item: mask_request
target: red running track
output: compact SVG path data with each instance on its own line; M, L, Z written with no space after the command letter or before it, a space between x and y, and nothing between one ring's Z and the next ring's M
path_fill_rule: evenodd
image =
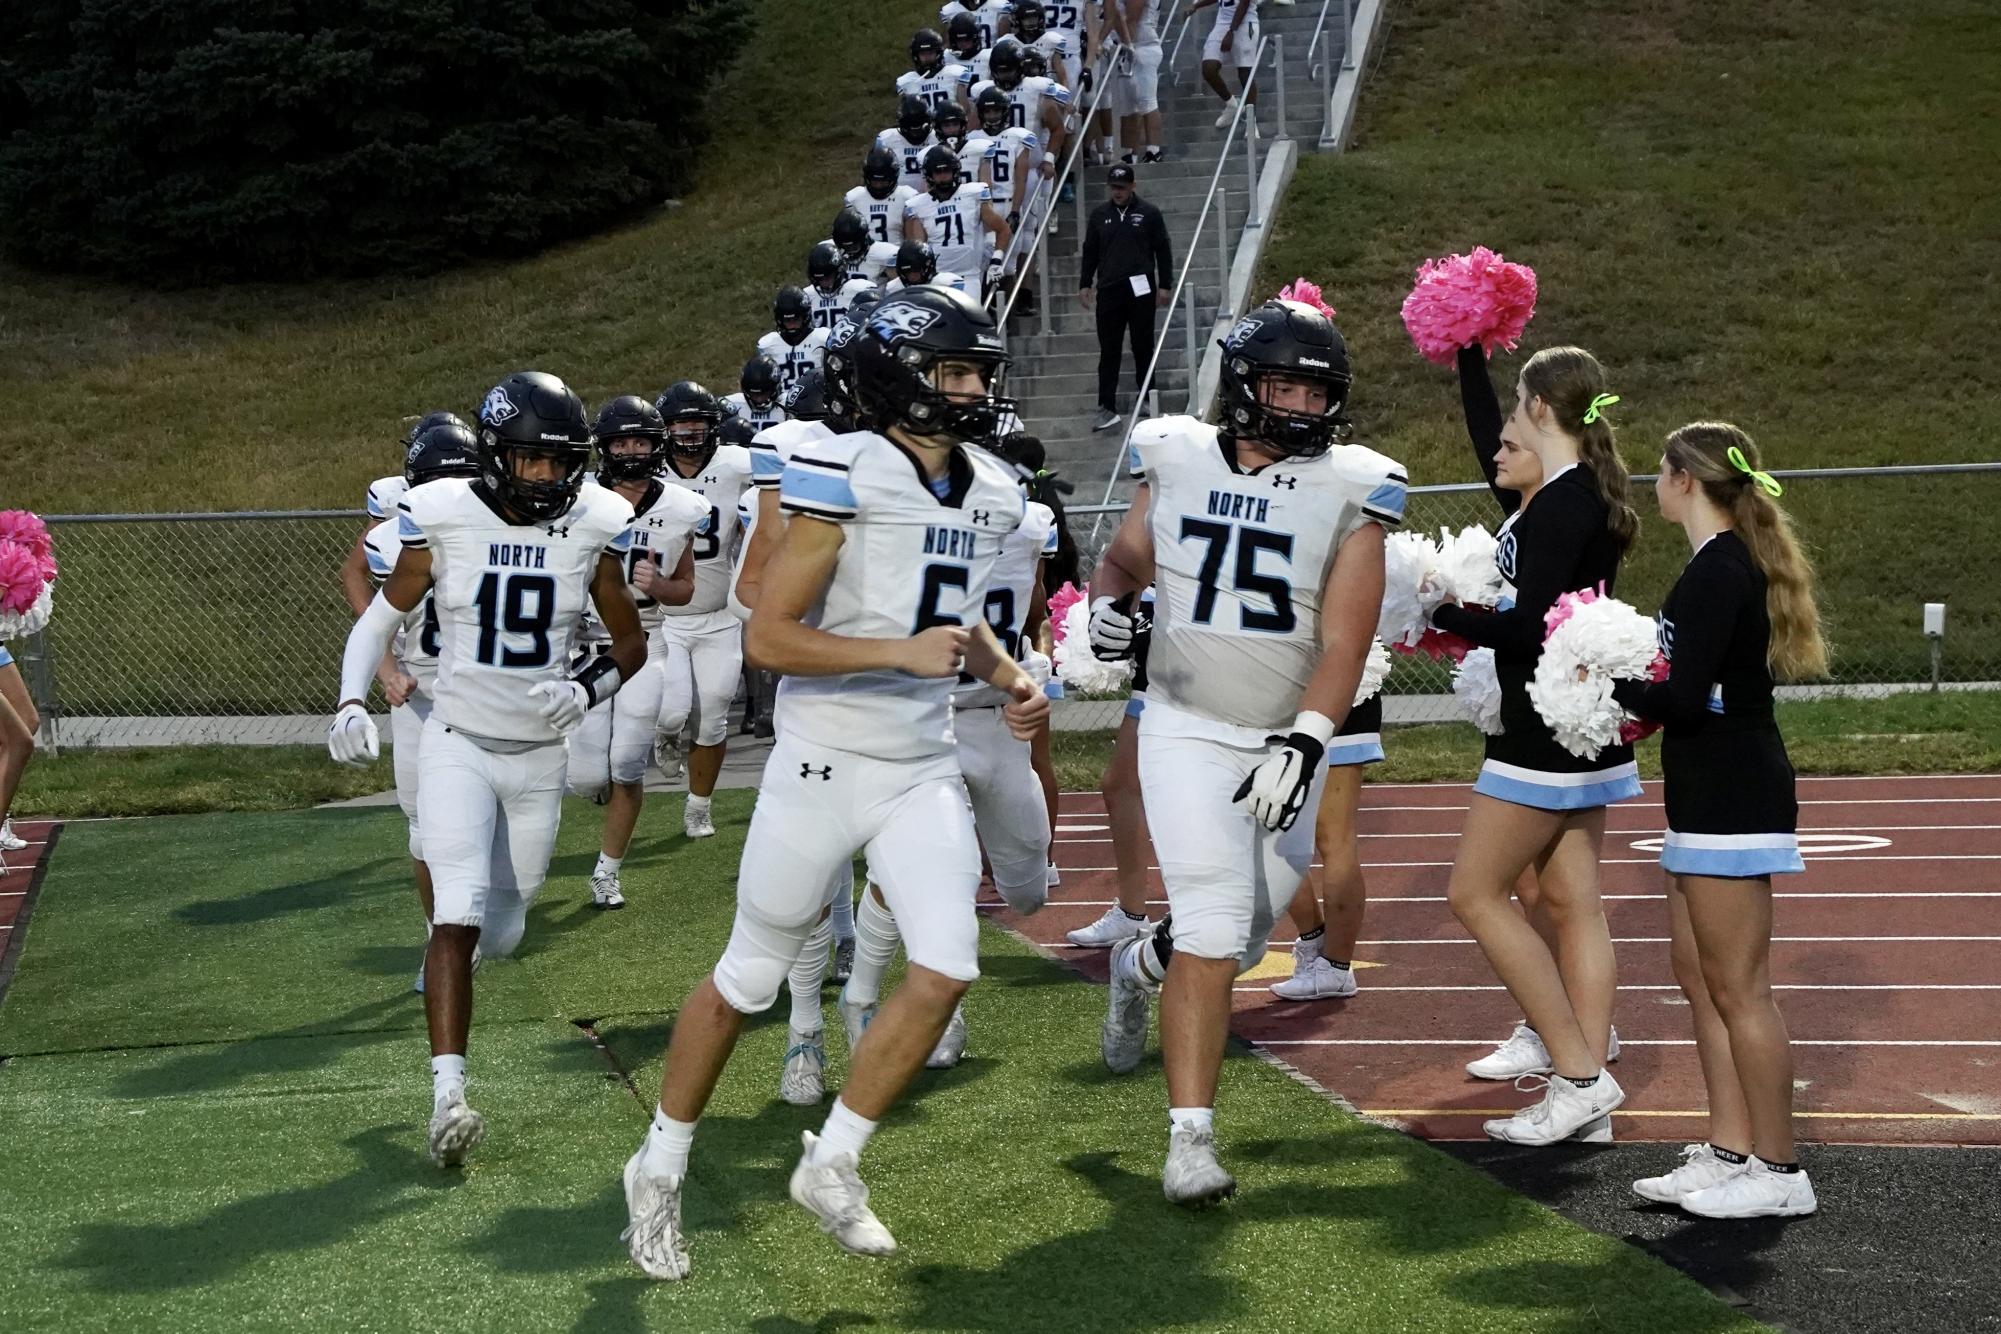
M26 928L42 873L48 862L48 855L56 840L59 825L53 822L18 820L13 823L16 834L29 843L25 849L0 852L0 998L3 998L20 956Z
M1774 978L1793 1039L1803 1138L1827 1142L2001 1144L2001 775L1799 780L1805 874L1778 878ZM1429 1138L1479 1138L1481 1119L1520 1107L1530 1095L1465 1076L1462 1066L1506 1036L1518 1012L1443 901L1468 787L1436 784L1366 786L1361 826L1370 903L1357 959L1361 993L1351 1000L1288 1004L1268 994L1268 983L1289 972L1290 925L1282 922L1267 962L1236 988L1234 1032L1366 1112ZM1642 799L1613 807L1601 879L1619 959L1618 1029L1625 1049L1614 1070L1629 1097L1614 1121L1621 1139L1681 1141L1701 1137L1704 1098L1685 1005L1668 971L1665 891L1654 845L1663 825L1658 783ZM1024 921L991 904L993 914L1096 982L1104 978L1105 954L1069 947L1062 934L1095 919L1115 897L1112 853L1097 794L1065 794L1054 851L1064 879L1045 911ZM1155 870L1149 876L1156 917L1165 897Z

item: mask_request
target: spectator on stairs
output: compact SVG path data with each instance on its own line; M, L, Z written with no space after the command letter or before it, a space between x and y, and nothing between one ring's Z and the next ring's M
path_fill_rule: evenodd
M1116 163L1108 172L1109 199L1095 210L1086 223L1078 300L1087 309L1095 309L1099 345L1098 406L1092 430L1109 430L1123 420L1116 406L1121 343L1130 335L1136 387L1144 376L1155 344L1156 309L1168 304L1173 284L1172 252L1165 223L1158 209L1136 194L1134 168Z
M1244 124L1247 135L1256 137L1258 130L1256 115L1257 88L1252 84L1254 62L1260 37L1256 0L1192 0L1186 12L1190 14L1209 5L1217 7L1216 18L1204 46L1201 67L1204 80L1223 102L1223 108L1215 124L1219 128L1227 126L1236 111L1237 96L1231 93L1220 72L1226 59L1236 66L1241 95L1245 103Z

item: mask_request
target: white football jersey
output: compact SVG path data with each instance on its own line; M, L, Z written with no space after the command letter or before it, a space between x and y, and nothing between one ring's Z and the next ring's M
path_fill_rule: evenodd
M973 90L990 79L990 66L991 48L984 48L970 57L963 56L956 52L948 50L946 56L947 62L971 71L968 90L969 100Z
M405 672L416 680L419 691L428 697L433 693L439 653L439 630L433 599L428 591L416 607L406 614L391 650ZM379 586L392 572L402 548L398 525L385 522L375 526L364 538L364 548L370 573Z
M962 292L969 292L967 279L958 273L941 269L936 272L928 284L924 285L943 287ZM893 278L884 285L885 295L904 289L907 285L899 278Z
M759 509L754 492L779 489L785 464L799 448L833 437L835 432L822 421L788 420L755 435L750 446L750 475L753 492L747 493L743 504L744 524L741 551L747 551L759 517ZM735 600L736 577L740 572L740 568L732 575L731 594Z
M1043 128L1043 104L1052 101L1060 110L1070 105L1071 95L1067 89L1046 76L1029 76L1023 78L1012 91L1005 91L1010 103L1010 126L1039 131ZM987 86L998 86L989 79L976 85L973 92L975 99Z
M825 439L794 453L785 467L779 495L784 512L841 524L845 536L829 586L809 622L828 633L864 638L906 638L934 625L971 624L982 615L986 590L1004 539L1023 523L1026 499L1010 471L978 449L954 449L945 496L936 494L908 452L878 434L859 432ZM927 758L952 753L951 701L955 679L921 679L896 671L874 671L826 677L784 677L778 691L777 727L808 742L883 759Z
M908 203L905 215L922 226L924 237L936 256L939 269L960 274L979 274L984 272L988 247L981 209L993 201L992 187L976 182L959 186L952 195L942 201L928 193Z
M695 544L698 561L701 547L714 538L715 521L708 506L693 492L669 484L671 479L656 478L647 495L635 507L635 516L630 527L630 543L624 557L627 582L639 610L641 625L650 634L668 614L683 612L683 607L669 608L631 587L639 562L651 559L660 573L671 576L684 550ZM591 638L607 638L594 613L586 612L591 628L587 633Z
M1061 33L1069 36L1080 45L1086 35L1084 0L1044 0L1044 9L1047 29L1053 33Z
M1055 29L1053 22L1041 38L1025 45L1042 55L1057 83L1073 92L1076 88L1081 65L1082 34ZM1046 6L1046 12L1053 11L1057 6Z
M892 126L880 132L875 141L875 147L886 149L898 156L900 163L899 185L915 195L921 193L925 186L922 167L923 158L930 148L939 146L935 134L928 133L922 141L912 144L898 127Z
M684 478L670 462L663 480L699 498L706 507L706 521L694 540L696 590L688 605L665 608L668 617L705 615L725 608L742 532L738 519L738 505L751 486L751 451L743 446L720 445L700 471Z
M722 396L720 401L725 411L747 422L755 433L788 419L784 410L775 399L762 410L751 407L742 391Z
M855 295L870 288L873 284L858 278L852 278L844 281L834 293L829 294L811 283L805 289L813 308L814 328L822 330L831 330L843 317Z
M895 81L895 90L898 96L915 96L921 98L935 115L941 107L963 103L965 92L972 82L972 71L965 66L946 62L936 74L927 75L913 69L898 76Z
M758 354L773 362L778 368L782 388L791 386L805 369L810 368L819 372L823 367L826 329L814 328L798 344L789 344L776 330L759 338L756 349Z
M902 239L903 209L908 200L914 197L918 191L900 183L886 197L879 199L872 195L866 186L856 186L847 191L844 197L845 205L860 214L878 243L899 244Z
M1057 553L1058 535L1054 512L1042 503L1028 502L1021 526L1002 540L1000 554L987 583L982 614L1009 656L1019 661L1031 645L1025 642L1023 632L1040 579L1042 560ZM1010 696L986 682L963 676L952 698L957 708L1006 704Z
M1157 604L1148 664L1149 694L1255 744L1266 735L1288 729L1321 651L1321 595L1338 549L1349 535L1369 522L1393 529L1403 518L1407 480L1401 464L1361 446L1338 446L1316 457L1277 461L1246 472L1214 427L1189 416L1169 416L1138 423L1131 439L1128 469L1151 488L1149 524L1155 552Z
M399 504L398 533L402 546L429 549L440 638L435 711L444 724L475 737L530 744L556 743L562 736L541 713L530 686L564 678L601 555L623 559L631 543L632 506L609 490L587 480L568 514L544 524L513 524L504 520L469 479L446 478L410 490Z
M396 513L397 504L410 489L402 473L381 477L370 483L366 495L366 509L370 518L379 522L389 519Z
M991 184L995 209L1004 215L1015 208L1020 197L1016 176L1023 150L1030 152L1027 161L1031 169L1040 159L1041 141L1033 131L1010 126L997 136L991 136L982 131L968 137L968 152L978 152L986 164L983 178Z
M949 0L939 10L939 24L941 32L949 26L950 20L959 13L972 13L979 29L982 48L991 48L1002 29L1001 24L1012 7L1004 0L988 0L984 3L968 5L958 0Z

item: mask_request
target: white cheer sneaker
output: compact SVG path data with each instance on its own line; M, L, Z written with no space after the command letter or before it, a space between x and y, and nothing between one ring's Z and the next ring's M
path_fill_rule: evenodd
M801 1133L804 1152L790 1179L789 1192L793 1201L814 1215L822 1229L830 1234L845 1250L856 1254L889 1255L897 1248L893 1236L868 1207L869 1191L858 1175L856 1158L851 1154L836 1154L823 1164L814 1163L817 1138L811 1131Z
M1553 1066L1543 1040L1526 1022L1516 1024L1511 1036L1487 1056L1468 1063L1465 1068L1475 1078L1498 1081L1511 1081L1525 1075L1552 1074ZM1620 1044L1615 1026L1610 1030L1606 1063L1610 1064L1619 1060Z
M1518 1087L1536 1088L1535 1084L1522 1081L1541 1081L1543 1098L1509 1117L1486 1121L1482 1127L1489 1137L1501 1141L1532 1146L1544 1146L1576 1136L1579 1132L1593 1129L1624 1101L1624 1091L1607 1071L1601 1071L1593 1085L1583 1088L1562 1077L1524 1076ZM1605 1133L1609 1136L1609 1121Z
M1217 1162L1213 1129L1184 1124L1173 1127L1163 1179L1163 1191L1167 1200L1177 1204L1197 1206L1218 1202L1235 1194L1235 1178Z
M0 822L0 849L11 851L24 849L29 845L27 840L21 838L13 831L10 817L3 822ZM1051 872L1053 878L1054 872L1053 866ZM1052 877L1051 884L1056 883Z
M1776 1173L1754 1155L1738 1173L1716 1184L1683 1196L1678 1202L1683 1210L1701 1217L1721 1219L1806 1216L1817 1211L1817 1200L1808 1176L1804 1171Z
M1292 976L1271 985L1270 991L1279 998L1292 1001L1309 1001L1323 999L1353 997L1358 991L1353 969L1340 969L1318 954L1303 954L1295 949Z
M1073 945L1085 948L1109 948L1134 938L1152 924L1148 918L1135 919L1127 915L1123 909L1114 904L1098 919L1086 926L1066 933L1066 939Z
M1658 1203L1679 1204L1685 1196L1719 1184L1743 1172L1748 1164L1728 1162L1716 1154L1711 1145L1705 1143L1687 1145L1682 1151L1683 1163L1665 1175L1637 1180L1632 1183L1632 1188L1640 1197Z
M789 1104L796 1106L815 1106L823 1100L825 1057L822 1032L818 1031L808 1034L788 1029L788 1049L785 1056L779 1088L780 1097Z
M619 1238L627 1243L632 1259L649 1279L675 1282L688 1276L692 1263L681 1228L680 1178L651 1176L643 1170L644 1146L629 1159L623 1172L629 1223Z

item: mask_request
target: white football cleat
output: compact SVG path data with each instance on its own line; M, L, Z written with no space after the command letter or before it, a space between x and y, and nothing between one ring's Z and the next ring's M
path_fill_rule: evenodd
M1237 97L1232 96L1224 101L1222 111L1214 122L1215 128L1224 128L1228 126L1236 108Z
M669 1177L654 1177L643 1172L644 1145L625 1164L624 1183L629 1222L619 1238L627 1243L631 1257L648 1278L669 1282L686 1278L692 1263L681 1228L680 1179Z
M967 1028L962 1009L956 1006L952 1015L933 1050L924 1062L927 1069L946 1069L954 1067L963 1059L967 1043Z
M713 820L712 809L692 808L684 809L684 834L691 839L700 839L713 836L716 832Z
M1541 1147L1567 1139L1589 1129L1624 1102L1624 1091L1607 1071L1601 1071L1594 1085L1583 1088L1560 1076L1523 1076L1524 1080L1542 1080L1543 1098L1509 1117L1485 1121L1483 1129L1490 1138L1511 1143Z
M1233 1195L1236 1184L1233 1176L1217 1162L1213 1130L1186 1125L1175 1127L1171 1132L1169 1150L1163 1174L1163 1191L1167 1200L1177 1204L1197 1206L1218 1202Z
M1710 1144L1706 1143L1687 1145L1682 1151L1683 1163L1666 1175L1637 1180L1632 1183L1633 1191L1643 1198L1657 1203L1678 1204L1688 1195L1720 1184L1746 1170L1748 1163L1731 1163L1717 1156Z
M1701 1217L1727 1219L1805 1216L1817 1211L1817 1199L1806 1172L1777 1173L1753 1155L1740 1172L1712 1186L1683 1196L1678 1202L1683 1210Z
M851 1059L876 1011L876 1004L872 1002L864 1005L850 1002L844 994L837 1000L837 1007L843 1021Z
M859 1177L856 1159L852 1154L834 1155L825 1165L815 1165L814 1150L818 1139L811 1131L802 1133L803 1155L791 1176L788 1190L793 1201L815 1216L823 1230L829 1233L844 1249L854 1254L889 1255L897 1248L893 1237L868 1207L869 1190Z
M1073 945L1084 948L1109 948L1134 938L1152 924L1148 918L1133 919L1121 908L1114 904L1097 920L1086 926L1066 933L1066 939Z
M440 1167L458 1166L485 1135L483 1118L467 1105L462 1087L453 1088L435 1102L428 1135L428 1153L432 1161Z
M685 759L678 736L659 735L656 739L654 754L655 763L666 782L680 782L685 776Z
M604 910L620 909L626 905L618 872L613 870L593 873L590 883L593 907Z
M1143 1057L1150 1016L1151 992L1138 982L1125 978L1121 957L1144 942L1145 936L1138 941L1126 943L1113 952L1108 989L1108 1008L1101 1032L1101 1055L1107 1067L1115 1073L1128 1073L1137 1067Z
M1282 999L1294 1001L1308 1001L1333 998L1347 998L1356 995L1357 986L1352 968L1340 969L1318 954L1301 954L1295 950L1293 975L1269 987L1272 993Z
M825 1058L822 1033L818 1031L808 1034L788 1029L789 1045L785 1057L779 1088L781 1099L794 1106L817 1106L824 1098L824 1070Z
M28 841L19 837L13 830L11 824L11 816L5 820L0 822L0 850L19 850L28 847Z

